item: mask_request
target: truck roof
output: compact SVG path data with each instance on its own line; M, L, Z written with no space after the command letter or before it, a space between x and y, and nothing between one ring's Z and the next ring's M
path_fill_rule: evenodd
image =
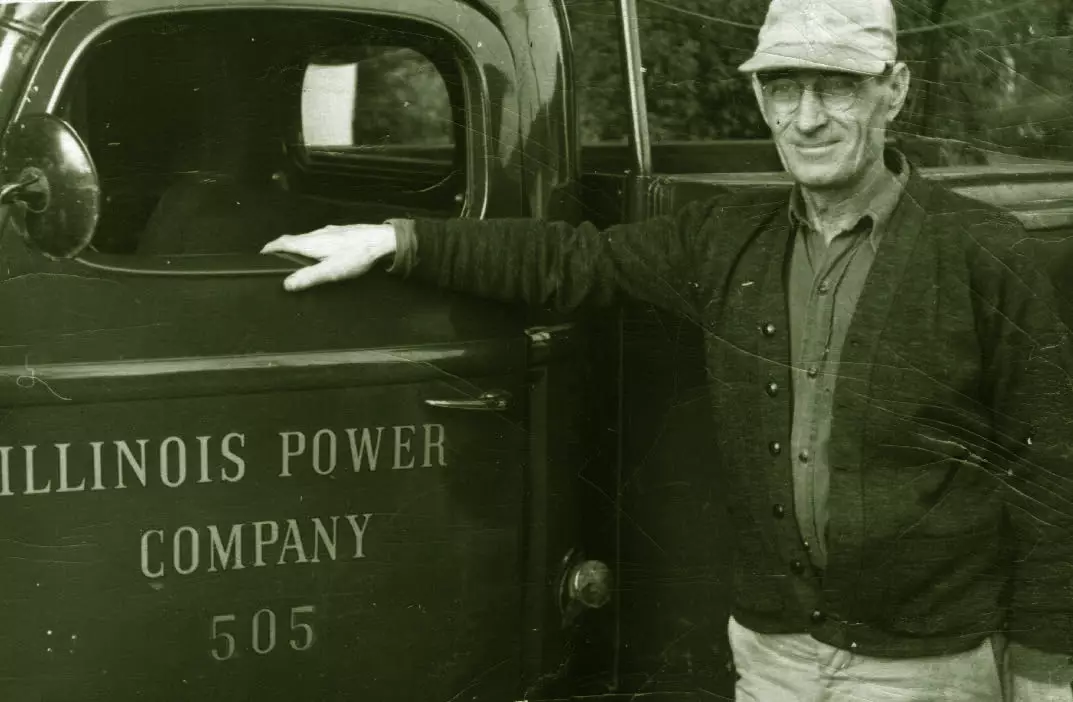
M43 30L51 18L58 14L67 6L83 4L86 0L68 1L45 1L0 3L0 26L30 33L38 33ZM501 26L510 23L510 18L523 18L546 11L561 9L561 0L459 0L484 14ZM324 8L351 9L360 9L364 4L358 0L326 0ZM226 0L218 0L218 2L197 2L198 8L207 8L214 5L233 9L243 4ZM183 0L175 0L171 5L179 10L185 4ZM264 9L263 3L247 3L251 9ZM108 0L89 0L107 2Z

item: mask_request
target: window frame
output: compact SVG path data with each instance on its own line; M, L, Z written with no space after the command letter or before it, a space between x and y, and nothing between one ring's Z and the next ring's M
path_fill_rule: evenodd
M288 0L268 6L254 0L190 0L179 7L171 0L112 0L106 3L84 3L54 15L47 30L48 38L35 60L27 85L33 86L23 94L11 122L33 113L57 114L66 86L90 46L105 32L126 21L153 16L218 11L303 11L423 25L449 38L456 53L465 110L469 118L462 126L465 131L465 193L456 217L483 217L493 192L498 189L492 172L497 165L491 156L500 150L498 142L515 139L520 125L502 121L500 134L492 134L493 109L506 107L491 101L488 92L488 71L494 69L507 79L511 97L519 84L508 43L500 30L487 16L460 0L413 0L401 8L396 0L363 0L354 3L337 0ZM75 260L94 269L121 274L166 277L262 276L283 274L297 267L282 259L267 259L257 253L154 257L134 254L105 254L89 249Z
M356 143L346 144L321 144L309 143L306 138L305 107L303 102L302 107L301 130L302 142L297 146L307 156L323 152L327 155L348 155L363 156L378 149L388 151L410 148L421 149L427 146L418 144L394 143L377 146ZM381 45L372 48L390 50L409 51L418 55L425 63L436 71L448 104L449 111L454 115L457 105L461 100L453 100L458 91L452 91L438 65L416 46ZM361 89L357 72L361 62L373 57L365 57L355 62L337 65L355 68L353 77L356 89L353 96L355 105L360 98ZM457 142L456 136L460 126L455 119L452 125L449 143L433 145L453 148ZM305 66L306 76L313 66L327 66L331 64L318 64L310 60ZM457 79L457 67L451 64L452 77ZM352 109L350 119L353 124L355 117ZM303 100L306 87L303 82Z
M342 197L350 188L361 189L366 195L389 203L401 198L416 201L415 207L420 208L425 200L437 201L452 197L463 215L468 194L458 192L459 181L464 182L475 158L468 145L471 129L469 122L472 105L472 91L467 89L464 60L457 52L435 46L440 40L433 36L426 36L420 41L412 41L407 44L385 42L378 45L410 49L418 52L438 71L447 92L454 124L453 143L443 148L451 152L451 163L446 172L438 165L425 169L420 168L423 160L376 153L345 152L307 146L301 143L300 120L298 133L292 137L291 159L294 170L291 175L307 183L319 183L320 188ZM373 33L389 34L395 31L379 26ZM427 176L414 187L414 178Z

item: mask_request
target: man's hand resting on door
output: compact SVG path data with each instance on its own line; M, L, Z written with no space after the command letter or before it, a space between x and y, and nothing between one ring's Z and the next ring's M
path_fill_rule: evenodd
M285 279L284 286L287 291L301 291L317 285L359 277L368 271L380 260L395 253L397 248L396 234L391 224L356 224L352 225L331 225L302 235L285 235L270 242L262 248L261 253L294 254L318 261L295 272Z

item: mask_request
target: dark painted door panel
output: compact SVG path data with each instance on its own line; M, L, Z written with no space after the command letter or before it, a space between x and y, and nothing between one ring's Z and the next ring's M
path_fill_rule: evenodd
M704 341L701 330L687 321L647 305L630 302L623 307L616 330L621 378L621 463L609 494L615 494L617 569L620 585L615 635L617 690L625 694L654 695L654 699L732 697L734 687L725 627L729 608L729 538L725 514L726 498L720 482L721 469L715 450L704 359ZM649 182L631 182L631 176L588 174L584 180L588 219L604 227L627 219L624 192L650 193ZM646 215L660 214L658 202L649 199L640 204Z
M9 236L2 247L10 272L0 287L0 407L0 559L5 575L0 594L0 684L3 700L204 700L513 699L519 691L523 656L523 602L549 591L543 574L526 575L529 431L528 341L515 310L395 281L382 275L301 295L284 293L279 275L197 276L136 275L94 270L79 263L45 263ZM492 391L507 407L482 409L479 400ZM241 271L241 258L223 267Z
M383 386L20 408L4 419L0 487L5 583L0 619L0 678L12 683L5 700L260 699L448 698L466 688L482 699L509 696L518 680L519 588L524 432L519 420L501 412L469 415L424 406L423 399L467 396L456 382L443 382L430 369L428 381ZM521 392L515 376L467 379L467 386Z

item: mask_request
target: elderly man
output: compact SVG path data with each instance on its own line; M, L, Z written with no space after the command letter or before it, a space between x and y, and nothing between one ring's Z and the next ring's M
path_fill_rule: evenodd
M885 148L886 127L903 107L911 77L896 57L894 12L888 0L774 0L759 37L757 52L743 65L786 168L797 183L789 198L750 192L688 205L674 215L600 230L536 221L409 221L336 227L271 242L263 251L298 253L321 261L288 277L289 290L359 275L390 255L394 273L476 294L568 309L610 303L624 294L657 304L691 318L705 330L712 399L735 531L734 600L728 631L737 673L738 700L1073 700L1069 655L1073 653L1073 400L1070 344L1056 314L1050 287L1018 247L1024 232L1009 216L925 181L899 152Z

